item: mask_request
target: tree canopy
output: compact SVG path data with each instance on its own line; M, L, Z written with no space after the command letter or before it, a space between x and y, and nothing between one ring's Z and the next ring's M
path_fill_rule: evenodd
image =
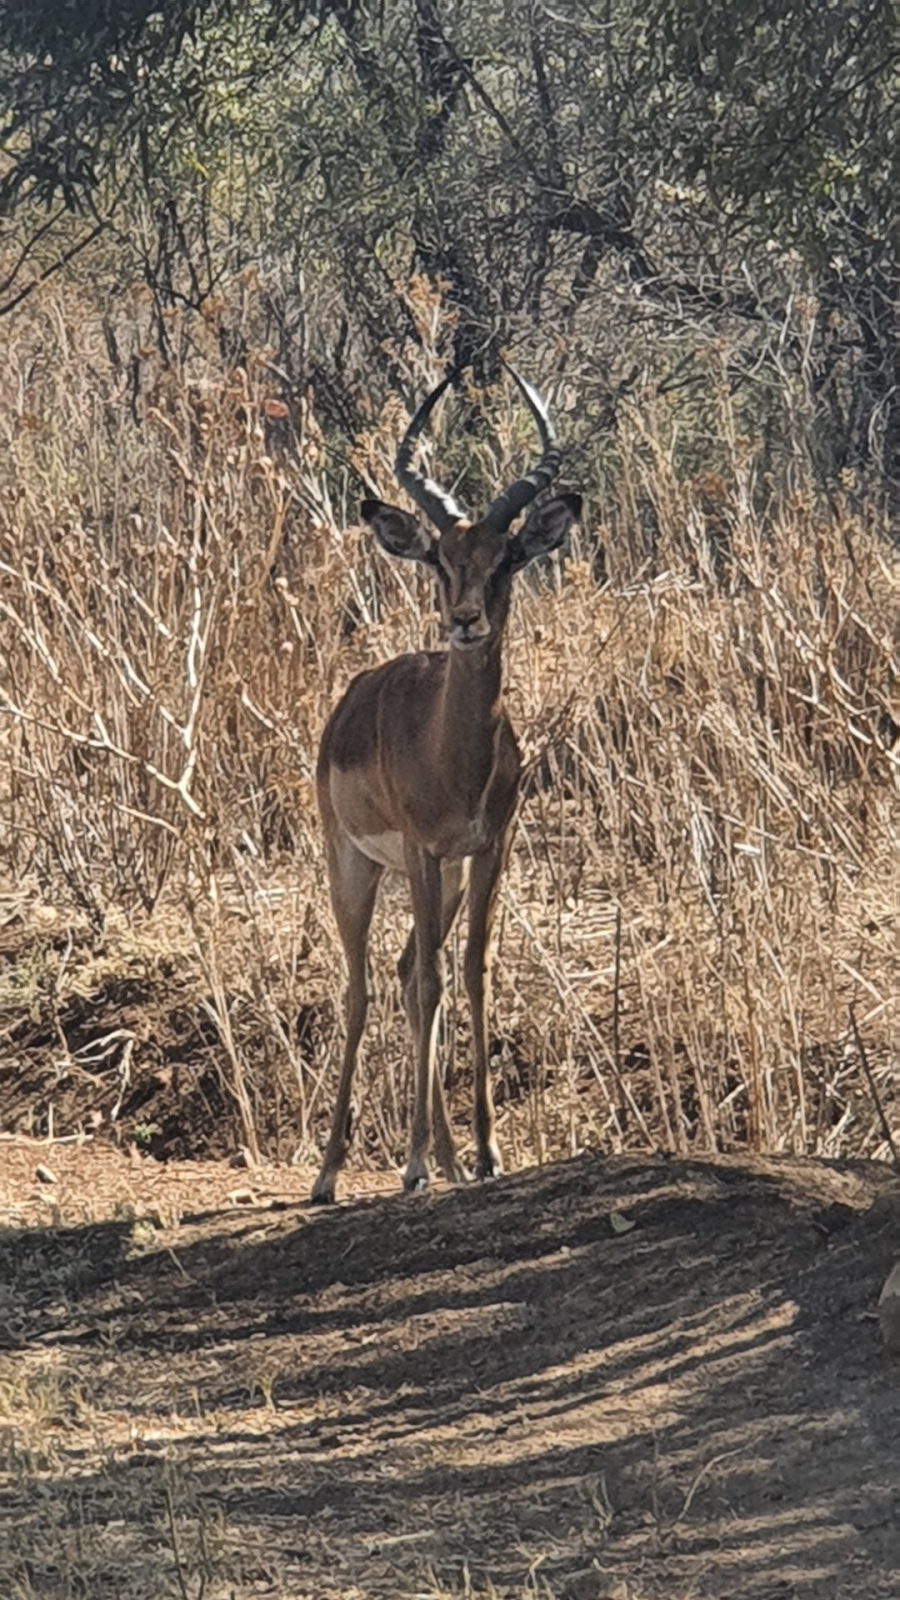
M637 385L699 397L710 376L697 354L721 355L726 385L746 401L757 429L784 427L766 403L766 374L789 372L814 413L815 468L827 482L863 470L890 487L900 482L898 16L893 0L661 0L648 10L620 0L379 0L250 0L125 0L15 0L0 16L0 97L5 125L0 197L12 239L4 260L2 304L11 306L45 273L101 235L110 240L109 274L141 274L162 306L183 303L201 314L235 273L256 265L281 286L275 300L286 326L307 322L306 362L346 427L358 422L358 392L375 364L397 382L396 348L418 331L399 284L417 273L444 287L456 359L489 378L501 347L536 342L560 374L576 377L594 427L609 427L617 406Z

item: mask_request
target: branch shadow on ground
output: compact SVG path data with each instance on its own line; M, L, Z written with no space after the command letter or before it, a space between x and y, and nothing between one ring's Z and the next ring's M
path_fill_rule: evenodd
M900 1391L883 1357L871 1312L896 1239L897 1206L866 1214L844 1198L854 1173L811 1163L781 1173L715 1163L584 1159L480 1189L283 1214L261 1233L259 1218L197 1230L186 1244L129 1258L122 1229L70 1230L44 1246L45 1285L53 1279L52 1247L67 1255L80 1288L77 1320L57 1326L26 1235L11 1245L31 1350L48 1346L80 1373L99 1412L125 1414L138 1445L122 1458L143 1510L125 1517L137 1562L161 1536L160 1450L149 1440L155 1429L189 1474L199 1503L218 1508L232 1564L263 1543L270 1570L321 1595L338 1569L365 1594L409 1593L429 1569L452 1587L463 1567L516 1594L537 1554L552 1595L593 1564L646 1595L839 1596L850 1568L867 1596L897 1593L900 1556L896 1454ZM66 1525L75 1472L81 1517L100 1527L122 1517L122 1485L85 1461L42 1483Z

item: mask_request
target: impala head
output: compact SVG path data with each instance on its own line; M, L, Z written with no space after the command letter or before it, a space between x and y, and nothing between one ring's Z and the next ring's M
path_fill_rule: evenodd
M414 515L379 500L364 500L360 512L388 554L425 563L437 571L441 607L452 647L472 649L501 633L507 617L514 572L558 547L581 508L581 496L565 493L532 508L520 530L510 534L512 524L558 474L561 457L544 404L534 389L510 369L539 430L543 454L531 473L517 480L493 500L481 520L470 522L449 494L410 467L414 446L437 401L457 374L451 373L423 402L410 424L398 450L395 469L399 481L438 532L434 536Z

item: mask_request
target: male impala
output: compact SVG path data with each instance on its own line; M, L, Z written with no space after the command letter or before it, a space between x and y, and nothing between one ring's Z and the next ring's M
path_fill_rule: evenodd
M399 482L438 531L436 538L411 513L377 500L364 500L360 513L387 554L424 563L436 571L449 650L403 655L354 679L324 729L317 768L317 793L325 835L332 902L349 969L346 1042L331 1135L312 1195L313 1202L330 1202L349 1147L352 1081L367 1010L366 947L378 884L386 867L402 870L410 880L414 924L398 967L416 1054L415 1106L405 1189L427 1187L432 1147L442 1173L456 1183L467 1177L455 1148L440 1075L435 1071L437 1025L443 986L443 947L468 884L470 918L463 973L471 1009L474 1057L474 1125L479 1179L501 1173L488 1068L487 993L490 937L498 885L508 849L520 775L518 744L503 705L502 646L515 571L559 546L581 507L580 495L562 494L533 509L519 532L509 536L510 525L556 476L561 458L544 405L534 389L512 373L539 430L543 454L536 468L495 498L480 521L470 522L444 490L411 469L412 448L453 373L422 402L399 448L395 468Z

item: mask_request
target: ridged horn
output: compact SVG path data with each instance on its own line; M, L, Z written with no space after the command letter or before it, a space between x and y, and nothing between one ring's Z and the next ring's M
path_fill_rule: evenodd
M507 532L512 522L539 493L549 486L559 471L562 457L545 404L536 390L521 377L508 363L503 362L519 389L538 428L543 452L540 460L530 473L516 481L491 503L482 521L500 531Z
M458 376L458 370L454 368L422 402L411 421L398 449L395 461L395 473L399 482L418 506L442 534L464 518L464 514L450 495L433 481L410 468L415 444L437 401Z

